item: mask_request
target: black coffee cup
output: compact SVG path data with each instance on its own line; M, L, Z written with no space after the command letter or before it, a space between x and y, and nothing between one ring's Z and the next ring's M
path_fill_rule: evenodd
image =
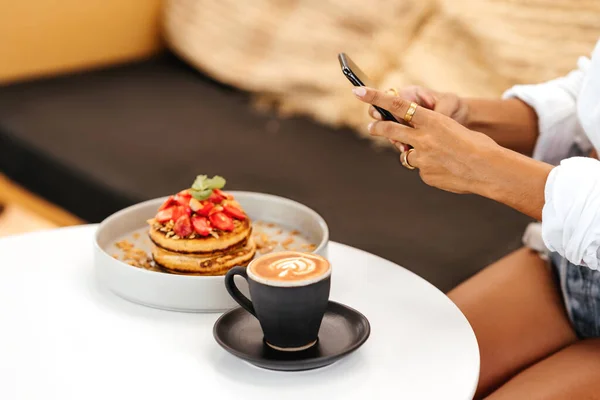
M322 320L328 305L331 279L331 268L325 273L315 279L304 282L297 282L293 285L284 285L279 282L270 281L254 275L251 269L252 263L247 267L235 267L228 271L225 278L225 283L227 290L234 300L257 318L262 328L266 344L277 350L284 351L301 351L311 347L318 342L318 334ZM248 281L250 292L251 301L239 291L234 282L234 275L240 275Z

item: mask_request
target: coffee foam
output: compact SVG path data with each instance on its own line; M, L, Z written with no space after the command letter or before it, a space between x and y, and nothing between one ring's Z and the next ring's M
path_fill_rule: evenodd
M331 268L328 261L319 255L297 252L278 252L265 255L254 260L249 265L247 270L250 277L256 281L273 286L304 286L321 280L331 275Z

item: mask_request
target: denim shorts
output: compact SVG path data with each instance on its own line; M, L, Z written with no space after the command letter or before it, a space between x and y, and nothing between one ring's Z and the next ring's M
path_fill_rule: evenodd
M557 253L553 253L549 256L555 273L559 283L568 315L575 331L580 338L587 338L600 337L600 271L594 270L584 266L574 265Z

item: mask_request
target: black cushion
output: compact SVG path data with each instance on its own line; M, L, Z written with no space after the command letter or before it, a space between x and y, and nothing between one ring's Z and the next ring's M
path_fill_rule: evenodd
M278 194L304 203L320 212L329 224L333 239L374 253L407 267L446 291L487 264L519 246L521 234L529 219L503 206L479 197L449 194L423 185L417 172L402 168L394 151L378 149L351 131L331 129L305 118L280 119L275 115L254 110L248 95L216 83L194 71L172 56L166 55L139 63L67 76L0 87L0 168L9 177L90 222L97 222L116 210L138 201L168 194L188 186L197 173L222 175L228 179L227 189L250 190Z

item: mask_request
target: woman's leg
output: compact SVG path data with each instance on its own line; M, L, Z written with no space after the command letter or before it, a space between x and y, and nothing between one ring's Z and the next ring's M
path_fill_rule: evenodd
M478 339L481 357L481 373L476 398L486 395L522 370L577 340L563 305L562 297L549 267L538 255L528 249L523 248L508 255L485 269L450 292L449 296L463 312L469 321Z
M559 400L574 399L583 400L600 399L600 343L600 339L587 339L578 342L564 349L520 373L488 397L489 400L519 399L542 400Z

